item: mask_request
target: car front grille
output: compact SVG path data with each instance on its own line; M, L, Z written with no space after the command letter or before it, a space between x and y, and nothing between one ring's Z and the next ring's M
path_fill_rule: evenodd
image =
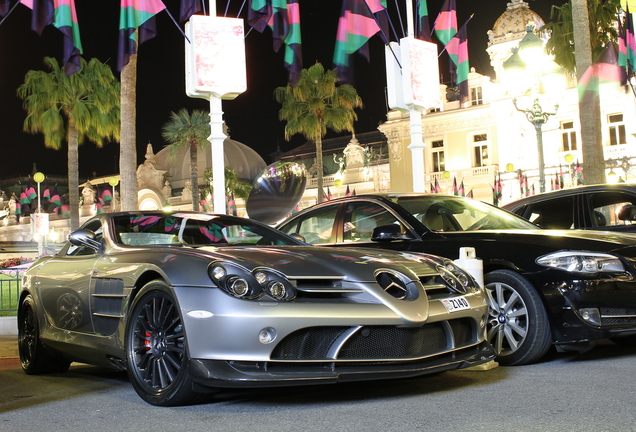
M415 328L388 326L364 326L356 328L344 327L318 327L303 329L290 334L277 345L272 353L271 360L308 360L315 361L338 360L364 360L409 359L421 358L471 344L477 340L476 327L470 319L464 318L428 324Z
M601 316L601 325L605 326L618 325L628 324L632 324L636 323L636 308L600 308Z

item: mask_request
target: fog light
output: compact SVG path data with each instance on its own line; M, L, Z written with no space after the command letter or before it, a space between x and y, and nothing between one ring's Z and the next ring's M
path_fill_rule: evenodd
M579 309L579 313L582 319L592 324L596 325L600 325L601 321L600 320L600 313L598 309L596 308L582 308L584 309Z
M259 341L264 344L268 344L272 342L276 339L277 333L275 329L270 327L262 329L259 333L258 336Z
M231 289L232 293L239 297L242 297L246 295L249 290L249 286L248 282L244 279L240 278L236 278L231 281L229 288Z
M274 282L273 282L268 286L268 290L270 294L274 297L278 299L280 299L284 298L286 293L286 289L284 285L280 282L276 281Z

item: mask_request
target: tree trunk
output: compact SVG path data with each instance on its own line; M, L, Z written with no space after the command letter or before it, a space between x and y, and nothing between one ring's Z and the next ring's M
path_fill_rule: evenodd
M137 210L138 206L137 181L136 173L137 165L136 140L136 89L137 67L137 54L130 55L130 62L121 70L121 120L120 143L120 154L119 167L121 180L120 187L121 210Z
M192 201L193 211L199 211L199 198L198 175L198 162L197 145L198 143L194 140L190 140L190 156L192 191ZM217 213L225 213L223 212L218 212L214 211Z
M322 143L322 138L319 133L316 142L316 156L317 178L317 203L319 204L323 202L323 166Z
M596 97L591 103L583 104L579 100L579 112L581 128L582 154L583 159L582 164L585 184L596 184L605 183L605 165L601 133L601 123L600 98ZM592 52L591 48L588 6L588 0L572 0L572 10L573 32L575 43L576 74L579 81L592 62Z
M78 145L78 131L74 119L69 117L68 155L68 172L70 223L71 232L79 229L79 180Z

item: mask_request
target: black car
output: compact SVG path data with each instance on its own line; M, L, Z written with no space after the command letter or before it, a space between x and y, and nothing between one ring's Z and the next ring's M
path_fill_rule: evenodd
M544 193L528 197L506 204L503 208L513 212L546 229L578 229L629 232L636 233L636 184L618 183L620 184L606 184L583 186Z
M498 352L498 361L503 364L526 364L539 360L554 343L558 350L587 350L598 340L610 338L619 343L636 345L636 236L580 230L555 231L538 229L535 225L511 213L477 200L439 194L376 194L347 197L319 204L295 214L277 227L285 233L301 235L308 243L319 245L382 248L404 251L432 253L456 260L462 247L472 247L483 262L484 280L489 295L490 307L488 339Z

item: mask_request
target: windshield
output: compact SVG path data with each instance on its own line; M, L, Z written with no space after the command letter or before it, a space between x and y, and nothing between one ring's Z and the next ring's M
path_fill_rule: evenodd
M115 229L115 241L124 245L137 246L174 244L191 245L235 246L242 245L295 245L300 244L280 232L269 227L255 223L247 219L227 217L216 215L190 213L175 213L173 214L143 214L118 216L113 218Z
M489 205L478 200L450 196L427 195L423 196L398 197L396 202L432 231L442 231L446 232L455 231L530 229L538 229L537 226L519 217L498 208Z

